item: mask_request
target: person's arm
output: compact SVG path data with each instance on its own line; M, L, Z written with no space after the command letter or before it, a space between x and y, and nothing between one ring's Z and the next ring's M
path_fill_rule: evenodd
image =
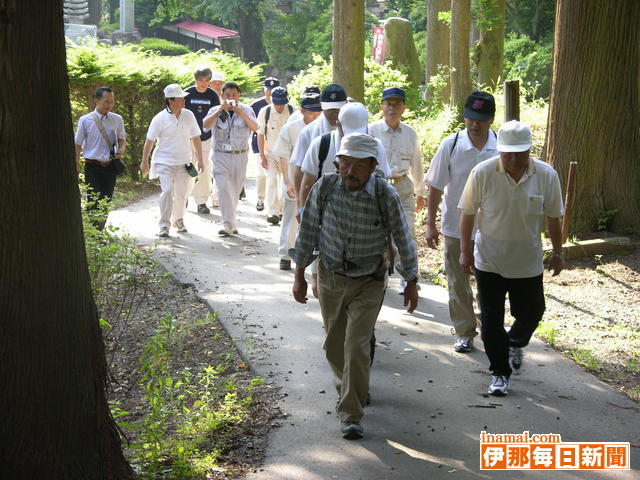
M473 274L474 260L473 253L471 247L471 237L475 219L475 215L468 215L463 213L461 216L460 225L460 252L459 264L464 271L469 274Z
M553 272L551 276L556 276L561 272L565 264L561 234L561 223L560 218L547 217L548 230L553 250L552 256L549 261L549 270Z
M82 146L77 144L75 144L75 161L77 172L78 174L80 171L80 157L82 149Z
M241 105L238 105L230 108L239 115L245 122L247 126L252 132L256 132L258 129L258 125L255 118L255 114L249 115Z
M280 164L285 185L287 194L290 199L296 199L296 193L294 185L292 180L289 175L289 160L287 157L279 156Z
M197 169L200 174L204 171L204 161L202 153L202 141L199 135L191 138L193 143L197 159Z
M308 196L311 189L316 182L317 178L303 171L303 175L300 188L299 199L299 208L303 208Z
M211 108L203 120L203 129L210 129L223 111L228 111L230 107L226 102L222 104Z
M303 267L296 266L294 278L294 282L292 292L295 300L300 303L307 303L307 293L308 285L305 276L305 268Z
M267 158L265 152L265 137L262 133L258 133L257 136L258 145L260 160L261 158L261 164L262 168L267 169L268 167L268 163Z
M118 148L116 156L120 158L125 154L126 146L126 140L124 139L118 139L117 143L118 147Z
M437 213L443 192L430 185L428 193L427 214L426 222L427 224L426 238L428 246L434 249L438 246L439 240L439 233L436 226L436 221Z
M149 170L149 164L148 162L149 156L153 148L154 142L155 141L147 139L145 142L143 149L143 153L140 165L140 170L143 175L148 174Z

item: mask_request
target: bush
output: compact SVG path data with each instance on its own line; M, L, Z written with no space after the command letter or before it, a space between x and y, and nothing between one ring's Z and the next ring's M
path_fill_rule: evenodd
M529 99L536 98L543 98L548 99L550 93L553 47L551 41L541 44L535 42L525 35L509 34L504 45L504 78L510 80L519 79L529 92Z
M115 111L123 116L127 134L129 165L137 165L140 160L148 126L151 120L163 107L163 88L169 83L177 83L185 87L193 84L193 71L200 65L209 65L212 69L221 71L226 78L235 80L244 92L249 93L256 92L260 87L262 65L249 66L233 55L218 51L191 53L179 56L161 56L154 52L143 51L136 45L125 45L113 46L94 44L76 46L70 45L67 50L67 66L69 78L70 96L74 126L80 116L92 110L94 106L92 95L97 87L106 85L114 88L116 99ZM129 168L132 178L137 178L137 168Z
M141 50L155 52L161 55L170 56L175 56L190 53L190 49L183 45L160 38L146 37L148 38L143 38L139 45Z

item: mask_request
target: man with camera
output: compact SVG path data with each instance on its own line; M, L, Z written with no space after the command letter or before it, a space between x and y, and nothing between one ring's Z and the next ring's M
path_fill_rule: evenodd
M103 199L112 200L117 175L123 172L117 170L114 161L121 163L121 158L125 151L126 139L123 120L121 116L112 112L114 105L114 94L112 89L108 87L98 87L93 96L96 106L95 110L79 119L75 139L75 154L77 171L80 171L80 153L84 152L85 174L85 181L87 185L87 209L96 210L98 206L98 202ZM106 221L106 216L95 223L101 231Z
M204 168L200 135L201 130L193 113L185 108L185 98L186 94L178 84L170 84L164 90L165 103L166 107L153 118L150 124L144 146L140 169L143 174L149 173L150 178L159 178L162 191L160 198L160 237L168 237L171 224L181 233L187 231L183 219L186 208L186 201L192 176L202 172ZM192 142L199 167L196 170L191 162L192 154ZM158 142L153 152L151 169L148 160L155 142Z
M212 108L203 121L203 128L212 130L214 145L212 156L213 162L213 175L218 189L219 207L223 221L223 227L218 233L222 236L238 234L236 210L246 173L248 158L248 145L251 134L256 131L258 127L253 109L239 102L242 89L234 82L226 82L222 88L223 100L220 106Z

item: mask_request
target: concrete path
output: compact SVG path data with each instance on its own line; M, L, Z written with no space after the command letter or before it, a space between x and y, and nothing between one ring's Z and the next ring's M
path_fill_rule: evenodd
M296 304L291 295L293 273L279 271L276 250L279 228L267 225L266 214L255 211L255 194L248 180L248 198L240 203L239 236L219 238L220 216L215 208L210 215L196 215L192 200L185 221L189 232L158 240L158 196L150 197L128 208L112 212L109 219L144 245L156 245L157 259L183 283L192 283L213 308L257 374L281 387L281 407L288 417L271 433L265 466L247 476L247 480L339 480L539 478L569 479L596 478L640 479L640 407L536 339L527 349L523 374L514 378L508 398L484 397L488 383L487 359L478 340L479 349L467 355L453 353L445 290L434 285L423 285L419 307L411 316L405 313L395 288L399 280L393 277L377 327L378 346L371 378L372 403L364 417L365 439L351 442L341 439L334 410L337 398L322 350L323 332L318 302L312 298L307 305ZM493 433L560 433L564 442L631 442L631 470L614 472L558 471L551 473L479 470L479 435L482 430Z

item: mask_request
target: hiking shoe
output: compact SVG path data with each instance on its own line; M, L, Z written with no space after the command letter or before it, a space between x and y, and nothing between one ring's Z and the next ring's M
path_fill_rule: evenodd
M159 232L158 236L164 238L168 237L169 235L169 228L167 227L162 227Z
M267 222L271 223L272 225L277 226L279 223L280 219L278 215L267 216Z
M509 384L509 378L505 376L497 376L491 375L491 382L488 391L489 394L495 396L506 396L508 392Z
M232 233L234 234L238 234L238 229L234 228L233 230L232 228Z
M283 259L281 259L280 262L279 269L282 270L291 270L291 260Z
M513 370L513 373L517 375L520 374L522 369L524 352L522 347L509 347L509 358L511 366Z
M184 224L184 223L183 219L177 219L173 224L177 231L181 233L187 232L187 230Z
M264 209L264 201L260 199L257 202L256 206L256 210L259 211L263 211Z
M454 348L455 352L462 353L467 353L473 350L473 339L469 337L464 336L455 337L457 338L454 344Z
M224 228L220 230L219 229L218 235L227 237L225 236L233 235L234 233L234 231L231 229ZM237 233L237 229L235 232L236 233Z
M239 195L239 200L244 200L242 199L246 198L246 195L244 187L243 187Z
M206 204L199 204L197 208L197 213L200 214L208 214L210 213L210 209L208 208Z
M355 440L363 438L363 427L359 421L341 421L341 429L342 437L348 440Z

